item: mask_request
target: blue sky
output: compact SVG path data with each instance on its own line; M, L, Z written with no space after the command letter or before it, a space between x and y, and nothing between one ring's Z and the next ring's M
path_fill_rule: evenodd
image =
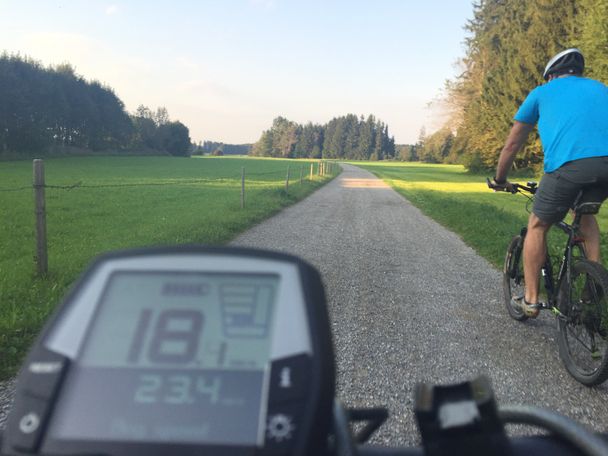
M397 143L414 143L422 126L431 131L441 124L441 113L426 106L440 94L446 79L453 78L457 71L455 64L464 54L465 22L472 17L471 0L298 0L104 1L92 0L68 1L0 0L0 50L25 54L45 64L71 63L84 78L100 80L113 88L131 112L141 103L153 108L165 106L173 119L179 119L189 127L193 141L212 140L233 143L255 142L278 114L301 123L310 122L325 123L333 117L349 113L374 115L386 122Z

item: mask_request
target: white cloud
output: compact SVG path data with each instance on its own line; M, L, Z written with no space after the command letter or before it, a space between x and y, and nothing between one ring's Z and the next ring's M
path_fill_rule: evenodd
M112 4L108 6L107 6L105 10L106 15L112 15L116 14L119 10L119 8L116 4Z

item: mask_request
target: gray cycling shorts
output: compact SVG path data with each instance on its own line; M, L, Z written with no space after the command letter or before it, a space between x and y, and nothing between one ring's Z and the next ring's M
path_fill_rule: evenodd
M556 170L543 176L534 200L533 213L546 223L554 223L563 219L567 213L573 206L581 190L583 194L579 202L603 202L608 196L608 156L602 156L577 160L566 163Z

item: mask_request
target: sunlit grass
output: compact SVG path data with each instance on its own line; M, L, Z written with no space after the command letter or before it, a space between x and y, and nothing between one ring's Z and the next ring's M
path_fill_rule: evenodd
M45 279L36 278L34 261L35 247L31 161L0 162L0 378L11 375L32 339L67 288L92 258L99 253L117 249L151 245L167 245L187 243L223 244L244 230L307 195L327 180L315 175L310 182L310 161L296 160L259 159L243 157L232 158L110 157L89 157L45 160L46 184L54 186L81 185L72 189L46 188L49 275ZM246 183L245 209L240 208L241 167L245 167ZM285 179L288 165L291 171L289 191L285 194ZM303 175L303 185L299 184L300 170ZM15 188L24 188L17 191L4 191Z
M449 193L459 192L472 193L487 193L488 189L486 184L475 183L449 182L428 181L416 182L410 182L392 179L387 179L387 182L390 182L392 186L401 188L405 190L412 190L416 189L437 191Z
M440 165L417 163L379 162L353 162L353 164L369 170L381 178L429 216L456 233L468 244L498 268L502 265L506 247L511 237L519 233L521 227L527 223L528 211L532 206L524 196L504 193L495 193L487 188L486 175L477 175L469 173L461 165ZM550 253L555 261L559 260L565 244L566 237L557 230L551 230L549 241ZM608 210L599 213L598 220L603 234L608 228ZM604 259L608 258L608 240L602 235L602 254ZM525 184L527 180L539 180L532 177L528 179L514 179Z

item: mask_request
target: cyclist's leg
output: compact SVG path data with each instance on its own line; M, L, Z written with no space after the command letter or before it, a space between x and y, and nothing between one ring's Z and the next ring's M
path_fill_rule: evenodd
M525 288L525 302L536 305L539 301L539 290L540 272L546 258L546 235L552 224L543 221L536 215L532 213L529 218L528 227L524 244L523 252Z
M584 240L585 252L588 259L595 262L600 262L600 230L596 219L594 215L584 215L581 219L581 223L579 231Z
M540 271L546 259L546 235L551 225L563 219L579 193L581 185L563 179L561 175L565 166L553 172L545 174L542 179L536 194L532 213L530 217L524 247L524 273L526 286L525 297L527 303L534 304L538 303Z
M608 196L608 157L597 157L578 161L575 169L569 169L565 172L563 177L585 185L583 191L580 202L603 202ZM587 256L591 261L600 262L600 230L594 215L584 215L581 220L579 232L584 240L585 250Z

